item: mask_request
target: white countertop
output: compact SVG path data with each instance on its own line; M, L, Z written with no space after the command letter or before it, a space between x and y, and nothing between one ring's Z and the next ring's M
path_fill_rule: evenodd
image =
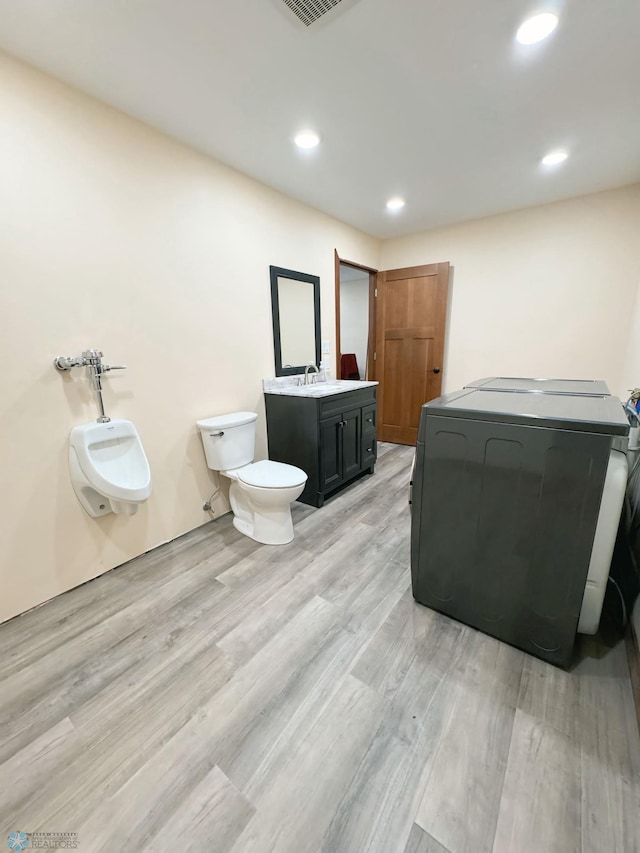
M328 382L320 382L316 384L301 385L293 384L280 385L276 387L265 388L263 393L270 394L317 398L339 394L363 388L376 386L380 383L374 381L352 380L333 380Z

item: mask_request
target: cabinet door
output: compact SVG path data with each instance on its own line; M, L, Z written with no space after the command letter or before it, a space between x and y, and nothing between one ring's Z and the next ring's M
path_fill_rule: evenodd
M320 490L324 492L338 485L343 480L342 469L342 448L341 433L344 428L342 424L343 420L342 415L320 420Z
M343 470L343 475L345 479L357 473L361 470L361 459L362 409L356 409L344 413L342 420Z

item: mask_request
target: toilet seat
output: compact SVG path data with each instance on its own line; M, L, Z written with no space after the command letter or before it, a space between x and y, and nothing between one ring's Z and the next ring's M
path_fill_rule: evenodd
M246 485L264 489L281 489L290 488L302 485L306 482L307 476L305 472L294 466L269 460L263 460L241 467L235 471L238 480Z

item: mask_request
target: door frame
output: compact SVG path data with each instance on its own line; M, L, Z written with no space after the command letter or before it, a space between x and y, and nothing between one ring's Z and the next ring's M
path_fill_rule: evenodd
M378 270L365 265L350 261L340 257L338 251L334 248L335 280L335 313L336 335L336 380L341 378L340 318L340 264L361 270L369 274L369 321L366 376L368 380L375 381L376 377L376 312L377 280Z

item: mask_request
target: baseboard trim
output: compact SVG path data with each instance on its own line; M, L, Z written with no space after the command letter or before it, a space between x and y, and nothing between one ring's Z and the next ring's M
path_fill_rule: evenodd
M640 731L640 639L637 634L633 623L631 623L626 634L626 646L631 679L632 689L638 726Z

